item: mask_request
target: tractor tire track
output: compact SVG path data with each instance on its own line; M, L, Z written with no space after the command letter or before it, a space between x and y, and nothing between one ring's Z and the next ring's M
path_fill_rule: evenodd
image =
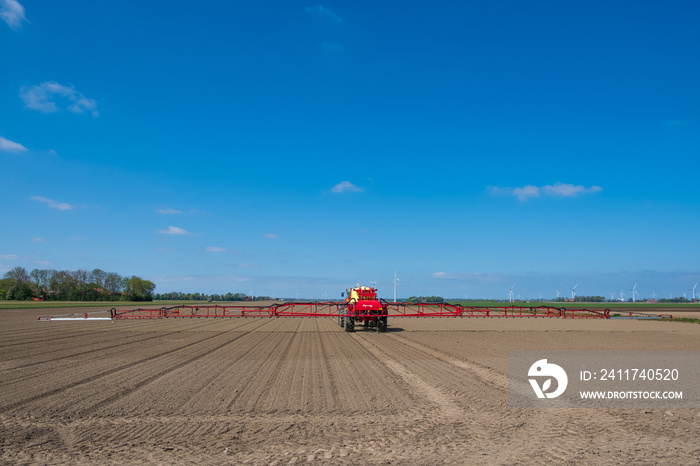
M480 364L473 361L461 360L429 347L413 341L389 333L386 337L399 341L403 344L429 355L439 360L470 372L480 380L500 390L507 391L508 387L508 380L507 375L498 372L486 366Z
M339 402L336 409L343 412L359 413L390 414L399 411L411 411L422 402L422 398L414 392L408 384L367 350L358 338L361 333L351 334L346 333L341 329L334 329L326 335L326 342L331 343L325 346L330 364L332 378L336 380ZM371 336L377 336L377 332L371 332Z
M435 386L429 383L411 371L403 364L396 359L392 358L375 343L366 338L356 340L361 345L380 362L387 366L393 373L397 375L424 398L428 400L439 409L439 417L445 420L450 421L460 418L464 418L464 412L451 397Z

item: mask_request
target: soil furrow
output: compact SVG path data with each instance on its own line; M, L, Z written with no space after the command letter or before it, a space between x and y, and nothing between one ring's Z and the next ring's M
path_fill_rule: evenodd
M94 356L87 359L91 364L109 358L114 357L114 353L104 352L107 350L120 347L124 347L131 350L130 346L150 341L156 342L185 332L189 333L194 330L212 326L211 322L206 324L197 326L187 330L179 330L163 334L159 334L140 340L136 340L118 345L103 347L78 353L74 353L61 357L50 359L43 358L38 361L21 366L11 367L3 367L3 380L0 384L0 387L9 384L17 383L39 377L44 379L53 372L63 372L85 364L86 361L84 357L74 361L71 361L77 357L87 355ZM27 368L37 366L38 372L22 373L12 379L12 371L17 370L23 371ZM242 328L248 325L253 325L257 322L248 322L237 328ZM65 361L67 364L56 365L56 361ZM49 368L39 367L45 364L49 364ZM44 351L50 354L55 353L55 351ZM122 340L124 336L119 336Z
M81 414L88 415L112 403L133 393L154 382L168 374L185 367L214 353L232 344L245 335L245 333L234 336L220 344L199 354L150 376L136 383L129 387L120 389L119 392L85 409L81 409Z
M227 332L223 332L183 346L175 349L162 352L136 361L121 365L88 377L74 381L70 383L15 402L10 403L0 407L0 413L6 412L21 406L26 405L34 401L64 392L70 389L93 381L120 371L124 371L139 365L162 357L176 351L182 351L188 348L205 342L220 336Z

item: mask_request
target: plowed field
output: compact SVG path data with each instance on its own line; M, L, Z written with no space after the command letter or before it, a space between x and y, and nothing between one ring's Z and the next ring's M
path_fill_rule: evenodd
M344 333L332 318L173 319L144 321L37 322L35 311L0 310L0 461L7 463L122 463L215 464L228 463L279 464L315 462L329 464L430 464L630 463L698 464L700 453L700 409L513 409L507 407L507 352L515 350L700 350L700 325L656 322L543 319L392 319L387 334L359 330L352 334Z

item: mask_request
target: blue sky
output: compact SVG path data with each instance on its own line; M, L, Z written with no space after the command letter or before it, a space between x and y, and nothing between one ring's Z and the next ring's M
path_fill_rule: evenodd
M630 294L635 282L642 297L682 295L700 280L698 161L700 145L700 35L698 2L607 1L603 2L508 1L366 2L165 2L0 0L0 224L0 273L14 268L100 269L154 280L158 291L242 292L281 297L335 298L350 284L376 282L382 296L392 297L394 271L400 279L398 296L429 295L506 298L511 284L522 299L568 295L575 284L580 295Z

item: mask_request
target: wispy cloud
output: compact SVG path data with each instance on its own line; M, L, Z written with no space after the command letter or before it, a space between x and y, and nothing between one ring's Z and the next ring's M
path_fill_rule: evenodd
M18 256L14 254L8 254L4 255L0 255L0 259L5 260L13 260L18 259Z
M317 5L313 6L305 7L304 11L306 14L320 20L333 23L342 23L343 19L330 9L322 5Z
M70 210L74 208L74 206L68 203L60 202L41 196L33 196L28 199L33 200L46 204L50 208L60 210Z
M40 237L34 237L29 241L36 243L44 242L44 240Z
M577 185L557 182L552 185L537 186L533 185L526 185L522 187L515 187L517 188L491 186L488 188L492 194L497 195L515 196L520 201L525 201L532 198L539 198L543 196L562 197L576 197L580 195L600 192L604 189L599 186L586 187L582 185Z
M58 112L60 109L56 101L56 97L66 100L68 104L67 109L71 112L77 114L82 114L90 111L93 117L99 116L97 109L97 102L93 99L87 98L81 93L77 91L72 87L62 85L54 81L49 81L33 86L23 86L20 90L20 96L23 100L27 108L40 111L44 113L49 113Z
M599 186L586 187L582 185L577 185L561 183L558 182L553 185L547 185L543 187L545 194L552 196L575 197L582 194L594 193L602 191L603 188Z
M160 214L166 215L175 214L179 214L182 212L181 211L176 209L170 208L161 208L163 209L159 209L156 211Z
M173 235L190 235L190 232L187 231L181 228L173 226L168 226L168 229L162 229L157 231L162 234Z
M517 197L519 201L523 201L529 198L535 198L540 197L540 193L541 189L539 187L531 185L527 185L523 187L513 188L513 195Z
M275 239L279 236L276 234L270 233L266 233L262 235L263 237L264 238L271 239Z
M348 181L342 181L334 186L331 190L334 193L342 193L347 191L356 192L362 192L364 188L359 187Z
M18 153L27 151L28 149L21 144L7 139L1 136L0 137L0 151L14 153Z
M26 20L24 12L24 8L20 3L15 0L0 0L0 18L8 24L14 31L21 28L22 22Z
M445 279L457 279L462 278L460 274L456 274L444 272L435 272L430 275L434 278Z

